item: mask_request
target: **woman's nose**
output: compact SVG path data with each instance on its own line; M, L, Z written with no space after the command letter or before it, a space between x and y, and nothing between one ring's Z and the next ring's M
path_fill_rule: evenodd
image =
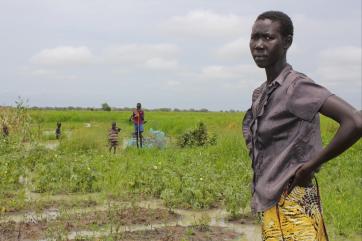
M255 44L255 48L258 49L263 49L264 47L264 43L261 39L257 39L259 40L256 40Z

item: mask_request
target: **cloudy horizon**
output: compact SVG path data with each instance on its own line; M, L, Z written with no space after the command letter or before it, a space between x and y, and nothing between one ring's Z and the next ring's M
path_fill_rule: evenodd
M251 92L265 80L265 73L255 65L251 57L248 45L251 27L257 15L266 10L275 9L286 12L293 20L295 31L294 42L288 54L288 61L296 70L304 73L350 103L357 109L362 109L361 56L361 1L353 0L348 2L320 0L314 1L267 0L257 1L207 1L175 0L171 2L163 0L107 1L93 0L55 1L42 1L0 0L1 60L0 82L2 87L0 91L0 105L13 105L18 96L27 99L30 106L49 107L79 106L84 107L99 107L105 102L114 107L130 107L141 101L145 108L165 108L224 110L246 110L251 102Z

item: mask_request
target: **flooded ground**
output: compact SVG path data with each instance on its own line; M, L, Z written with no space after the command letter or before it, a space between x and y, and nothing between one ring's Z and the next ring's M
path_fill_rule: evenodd
M0 210L0 241L15 240L124 240L142 241L146 240L175 241L221 241L225 240L238 241L261 241L260 227L254 218L246 216L237 220L229 221L228 213L223 209L198 210L170 209L164 206L161 200L117 200L111 196L107 197L100 194L75 194L54 195L34 193L34 189L31 183L32 173L28 170L25 177L21 176L18 181L24 186L26 201L24 205L13 209ZM57 149L59 142L55 140L51 140L40 144L49 149ZM330 240L343 241L352 241L362 240L361 236L352 239L333 235ZM17 198L9 194L9 200Z
M172 241L221 241L225 240L236 241L261 241L260 226L256 222L255 218L247 216L234 221L229 221L228 213L223 209L196 210L170 209L164 206L162 200L144 200L140 199L124 201L98 194L78 194L50 195L34 193L28 189L26 193L26 204L16 209L0 210L0 241L33 240L126 240L140 241L147 240ZM362 240L360 235L350 238L332 235L329 240L340 241L357 241ZM25 186L30 185L25 177L23 181ZM17 197L10 195L5 198L14 199Z
M220 241L224 240L253 241L260 240L260 227L251 218L229 223L227 213L224 209L215 209L198 211L178 209L169 209L164 207L161 200L147 200L135 202L107 201L96 201L96 195L72 195L42 196L31 192L29 201L35 205L28 205L26 209L13 212L8 212L1 214L0 223L0 240L57 240L61 239L70 240L101 240L111 236L114 240L178 240L183 241L190 240L205 240Z

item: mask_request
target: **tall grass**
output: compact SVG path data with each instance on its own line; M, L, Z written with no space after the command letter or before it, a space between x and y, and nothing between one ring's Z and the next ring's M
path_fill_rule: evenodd
M117 198L125 198L131 196L155 197L160 198L170 207L203 208L219 206L226 207L232 216L248 209L250 199L251 165L241 132L242 113L195 113L173 112L146 112L145 137L149 128L165 131L169 141L166 149L145 149L139 150L135 148L119 149L117 155L109 154L107 147L107 133L112 121L117 121L117 125L123 129L120 133L120 142L131 137L133 126L128 121L130 112L54 111L30 111L33 121L33 129L41 132L55 130L56 121L62 121L63 136L57 150L49 150L39 147L28 150L20 149L3 152L0 156L1 171L13 174L1 174L0 186L15 189L17 185L17 179L25 169L30 169L32 173L34 190L40 192L60 193L77 192L102 192ZM318 175L327 228L333 233L346 235L362 233L362 188L362 141L358 141L350 150L323 166ZM211 133L217 135L217 145L193 148L179 148L174 144L177 137L186 131L195 127L199 121L204 122ZM337 129L337 124L326 118L321 118L323 143L328 143ZM44 142L49 139L39 137L38 142ZM27 168L16 170L17 165ZM84 123L90 123L91 127L86 127Z
M324 209L325 218L333 230L338 234L349 237L349 234L354 233L362 234L362 150L362 141L360 140L347 151L338 157L324 165L318 175L318 179L321 187L321 196ZM338 124L326 118L321 118L322 140L326 144L331 140L338 126Z

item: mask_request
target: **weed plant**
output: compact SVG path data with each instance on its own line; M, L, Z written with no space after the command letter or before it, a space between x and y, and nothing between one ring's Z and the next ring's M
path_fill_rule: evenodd
M178 145L181 147L189 147L200 146L215 145L216 143L216 136L214 135L210 138L206 126L203 122L199 122L196 128L192 130L190 130L181 135L178 139Z

